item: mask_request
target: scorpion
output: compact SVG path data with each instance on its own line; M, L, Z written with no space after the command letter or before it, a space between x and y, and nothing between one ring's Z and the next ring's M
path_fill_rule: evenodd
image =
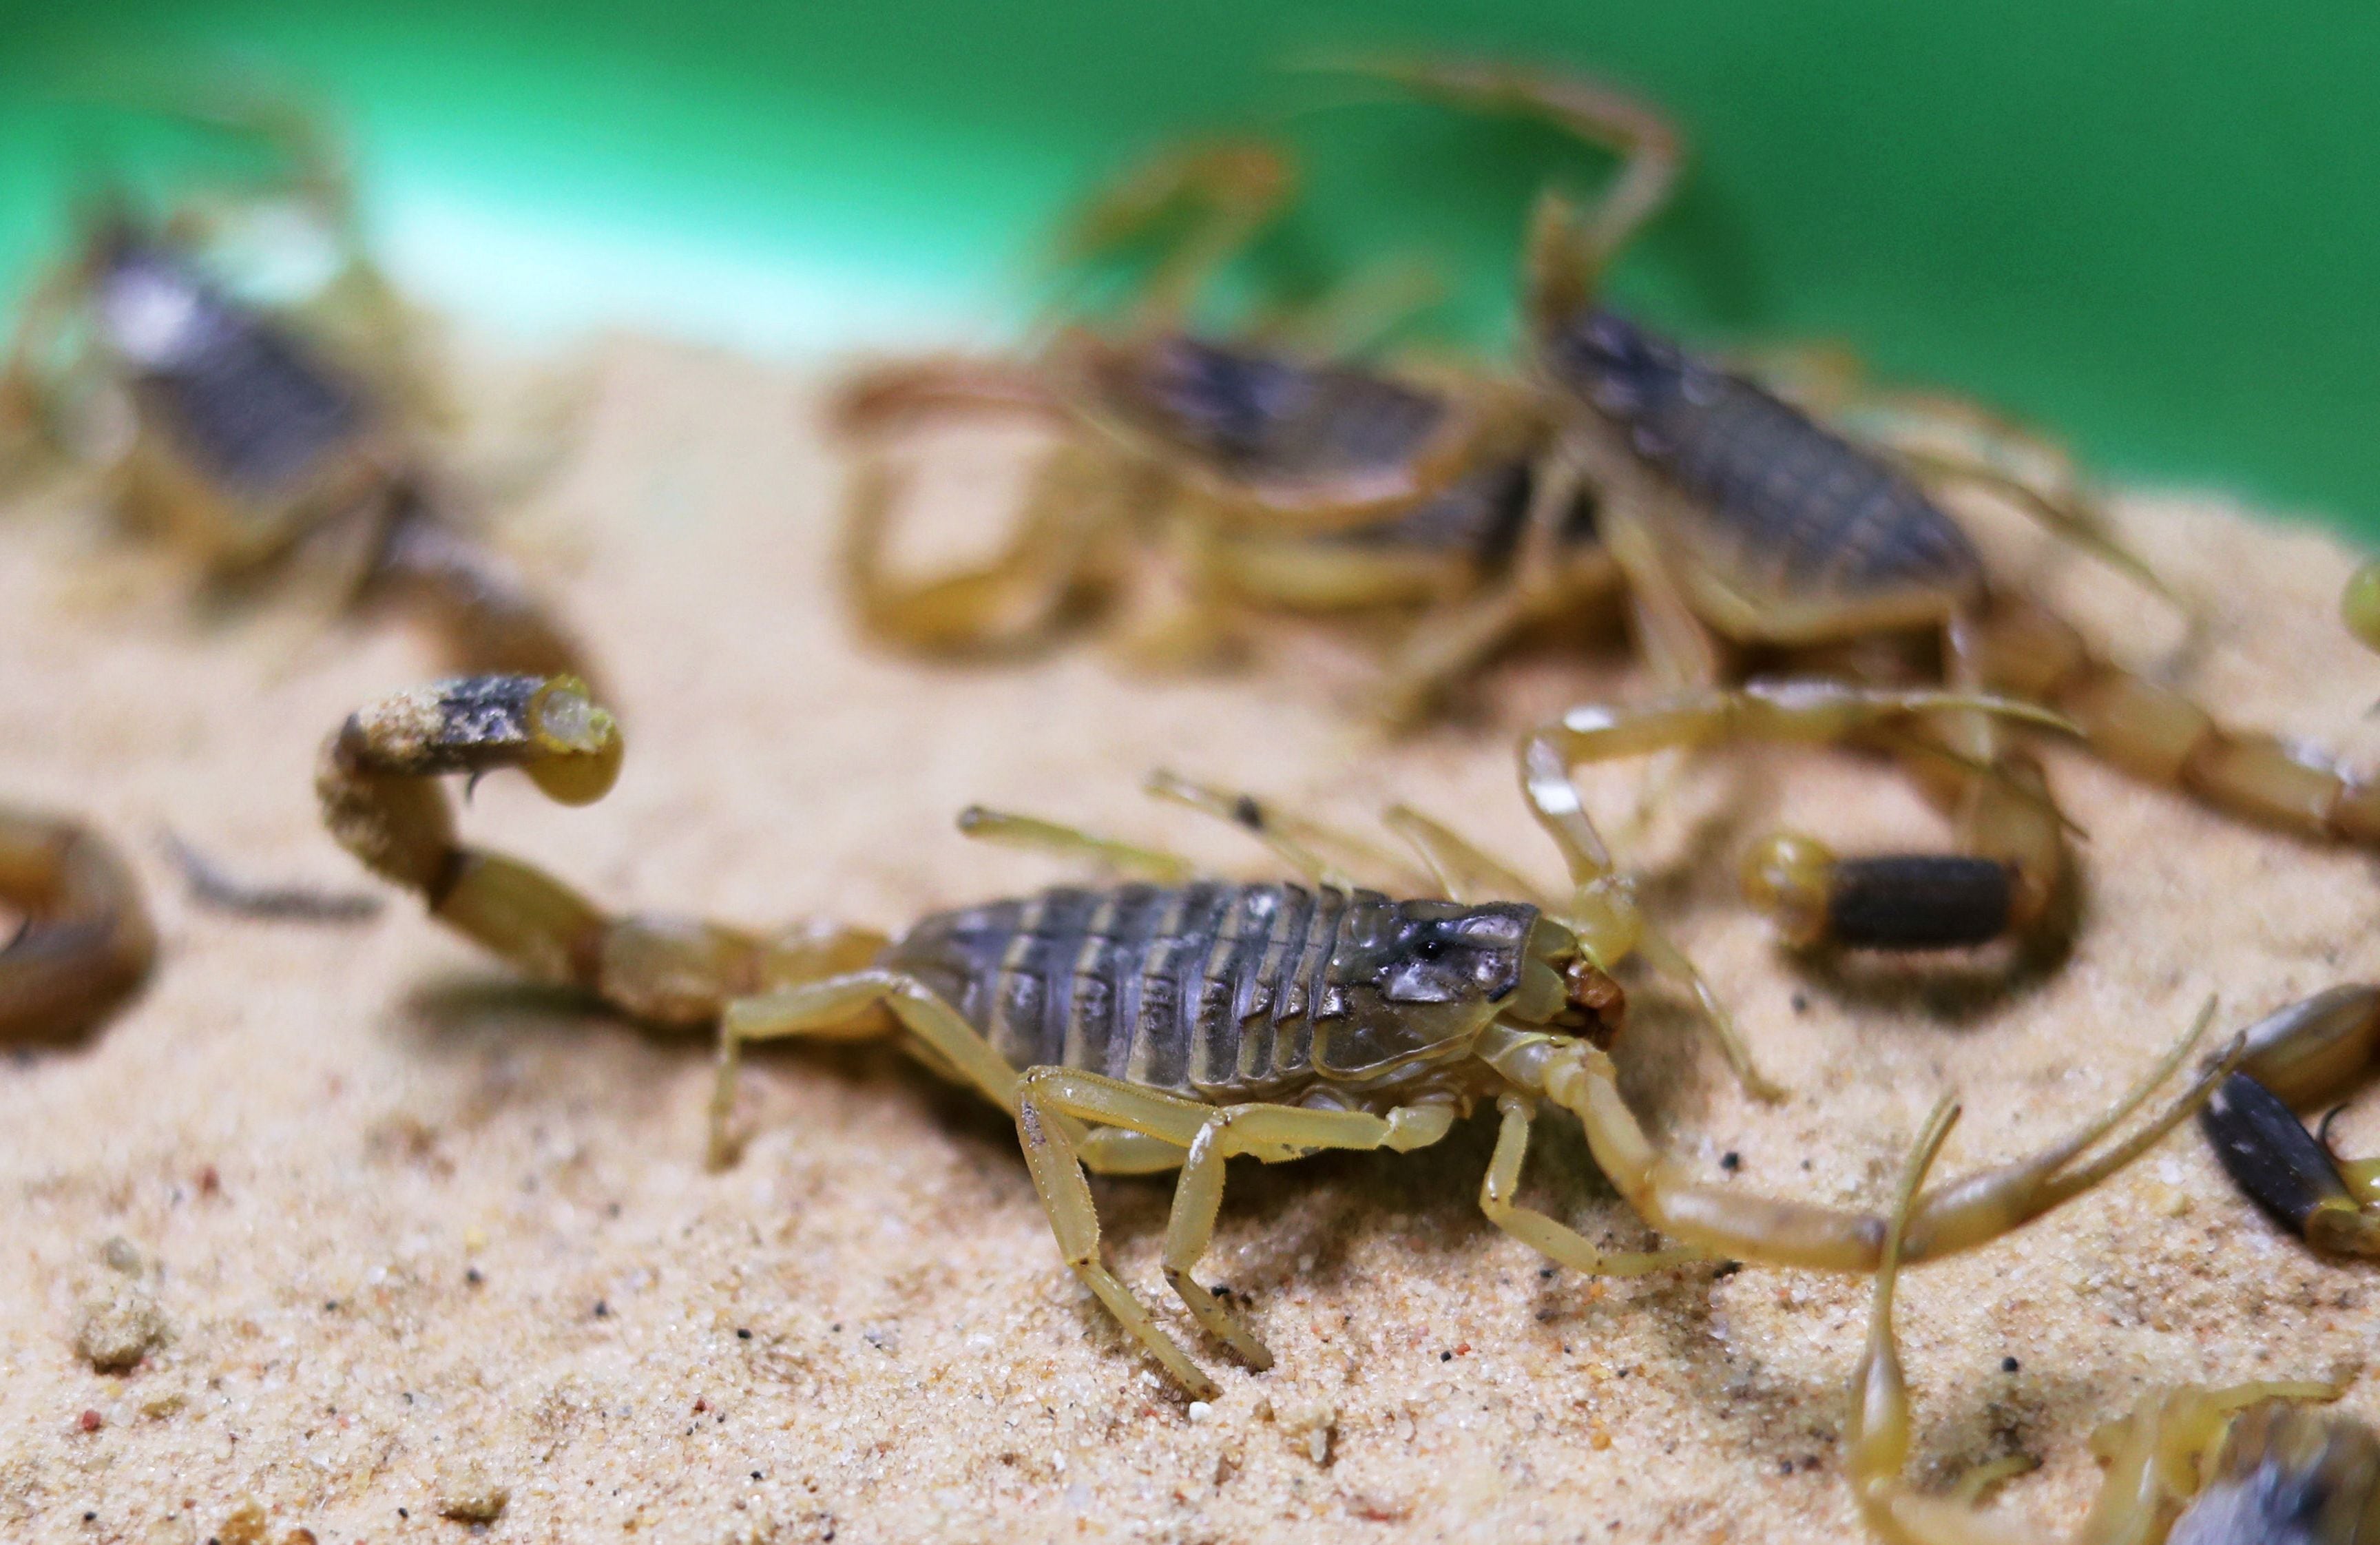
M1879 397L1830 428L1751 376L1690 352L1596 299L1601 275L1667 200L1682 166L1682 139L1658 112L1611 88L1493 62L1389 62L1363 67L1421 93L1470 108L1543 116L1620 153L1621 167L1591 208L1548 191L1535 214L1524 269L1530 370L1483 396L1379 392L1388 376L1152 328L1114 344L1081 337L1039 368L930 367L877 375L846 398L845 425L893 421L932 407L1000 402L1107 432L1062 444L1015 550L994 568L909 594L949 646L976 647L995 614L1011 644L1058 616L1071 572L1095 549L1087 488L1197 486L1208 511L1184 540L1221 571L1243 576L1249 554L1342 599L1412 599L1417 591L1354 584L1392 554L1398 573L1456 572L1396 651L1382 700L1391 722L1410 721L1516 632L1621 594L1646 660L1670 687L1713 687L1769 658L1854 675L1938 670L1950 685L2039 700L2078 727L2087 749L2125 772L2228 812L2318 838L2380 840L2380 793L2317 753L2222 724L2181 694L2106 660L2067 621L1994 578L1941 497L1960 488L2004 498L2065 539L2155 584L2154 575L2113 538L2063 453L2029 431L1953 400ZM1842 858L1814 834L1780 832L1757 841L1742 861L1743 889L1791 947L1945 948L2014 936L2043 951L2062 945L2076 915L2065 827L2036 759L1987 719L1956 714L1885 745L1953 821L1955 852ZM1402 503L1347 497L1321 510L1281 493L1285 466L1352 444L1380 451L1391 476L1310 478L1297 491L1390 488ZM872 565L890 483L865 464L852 485L856 590L883 600ZM1479 446L1458 407L1480 402L1503 413L1515 438L1467 457L1444 451ZM1371 522L1317 531L1318 518L1367 512ZM882 629L891 611L863 598L861 614ZM1215 533L1262 517L1254 537Z
M0 804L0 905L19 915L19 926L0 952L0 1042L63 1042L83 1035L113 1014L148 979L158 941L132 867L108 842L78 820Z
M974 810L962 829L1099 858L1153 877L1099 889L1070 887L932 914L898 936L820 921L762 933L676 916L613 916L535 867L461 843L438 778L517 768L557 802L587 804L612 786L624 753L616 723L573 679L484 675L439 683L367 703L325 741L316 784L331 833L372 871L421 895L432 916L522 969L660 1028L717 1028L719 1066L709 1113L711 1162L734 1162L733 1110L744 1048L761 1040L898 1037L905 1052L1008 1111L1067 1267L1183 1390L1203 1400L1220 1391L1105 1261L1087 1175L1180 1172L1163 1247L1164 1274L1194 1320L1257 1370L1272 1356L1243 1316L1195 1277L1216 1224L1228 1157L1281 1162L1327 1150L1414 1151L1439 1142L1476 1103L1493 1101L1500 1122L1479 1203L1493 1223L1560 1263L1589 1273L1642 1274L1712 1255L1830 1271L1873 1271L1884 1257L1884 1218L1700 1183L1656 1149L1621 1093L1609 1047L1620 1029L1626 995L1612 977L1637 933L1609 887L1588 882L1565 906L1524 881L1442 825L1401 806L1386 819L1414 846L1435 885L1405 899L1341 882L1312 847L1326 828L1242 797L1164 778L1159 787L1266 837L1304 883L1202 881L1184 859L1032 818ZM2137 1131L2107 1141L2179 1064L2206 1021L2111 1110L2045 1150L1930 1191L1911 1210L1902 1251L1912 1260L1965 1250L2041 1215L2130 1162L2198 1106L2237 1059L2224 1058ZM1532 1129L1545 1101L1578 1120L1598 1165L1638 1216L1673 1243L1647 1252L1608 1253L1557 1219L1515 1200ZM1810 718L1937 707L1821 682L1800 706Z
M2109 1466L2095 1502L2072 1539L2079 1545L2351 1545L2380 1532L2380 1437L2360 1419L2315 1408L2342 1395L2344 1385L2315 1381L2261 1381L2219 1388L2186 1386L2158 1390L2092 1436L2093 1448ZM2022 1460L1983 1466L1948 1498L1921 1493L1903 1475L1912 1444L1908 1396L1892 1320L1895 1281L1923 1205L1918 1189L1958 1111L1946 1101L1925 1126L1907 1164L1875 1283L1867 1348L1850 1384L1844 1430L1851 1477L1861 1515L1874 1536L1893 1545L2028 1545L2041 1536L1981 1515L1974 1502L1985 1488L2025 1466Z
M362 251L351 176L323 125L303 106L256 88L225 83L184 91L162 110L269 150L278 167L267 188L239 196L194 196L163 221L143 218L116 198L87 220L76 251L40 278L23 308L0 377L0 470L24 471L52 458L94 465L124 517L186 556L211 592L237 595L294 569L327 578L342 609L392 608L425 627L463 669L587 672L583 652L516 569L458 521L456 492L425 451L438 408L411 344L406 308ZM220 235L291 206L335 249L335 271L305 308L273 310L243 300L212 273L207 257Z
M1172 225L1128 322L1113 335L1071 325L1037 356L1020 359L939 358L868 365L844 382L832 416L853 461L845 499L844 583L862 629L877 640L927 655L1018 653L1049 643L1063 626L1109 598L1139 604L1124 633L1124 652L1148 665L1207 663L1237 647L1242 614L1257 610L1384 621L1443 610L1493 580L1513 562L1548 425L1521 383L1440 361L1390 371L1364 362L1364 343L1389 331L1410 286L1354 280L1314 313L1216 338L1188 329L1189 301L1289 201L1296 173L1279 149L1236 139L1172 149L1130 169L1066 218L1051 245L1062 262L1085 263ZM957 414L1026 419L1059 437L1034 469L1009 545L983 567L918 583L887 572L892 516L907 494L908 473L891 452L901 432ZM1548 578L1559 567L1579 607L1612 591L1618 576L1594 538L1592 507L1581 502L1563 514L1558 553L1532 555Z

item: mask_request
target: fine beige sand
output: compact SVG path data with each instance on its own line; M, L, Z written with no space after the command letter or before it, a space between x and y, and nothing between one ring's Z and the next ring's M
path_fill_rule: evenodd
M1195 1341L1225 1393L1190 1412L1063 1271L1005 1120L886 1050L759 1054L742 1111L752 1141L730 1174L700 1164L710 1054L528 990L397 898L363 925L272 923L200 909L157 852L168 828L252 879L370 889L314 821L310 764L322 736L366 697L431 674L419 645L390 632L310 633L271 607L215 624L194 617L157 558L109 536L82 496L54 489L0 518L0 798L83 811L129 846L150 886L165 947L147 996L86 1045L0 1060L0 1536L12 1540L1846 1540L1858 1536L1841 1470L1840 1388L1861 1346L1865 1282L1760 1268L1600 1283L1553 1271L1475 1211L1491 1123L1475 1119L1434 1152L1235 1168L1208 1276L1245 1293L1280 1365L1258 1376ZM1519 662L1494 675L1481 723L1383 747L1339 712L1360 662L1327 637L1288 636L1238 677L1135 680L1087 642L1025 669L927 669L855 648L829 583L833 483L802 380L723 358L617 340L600 348L585 446L507 529L599 645L631 743L619 789L592 809L546 808L520 779L489 779L464 817L470 837L532 856L609 902L761 922L822 914L892 928L927 909L1049 883L1060 865L962 841L950 817L973 799L1085 820L1261 876L1260 853L1135 791L1160 763L1354 821L1404 797L1551 875L1513 790L1509 732L1569 700L1648 690L1620 659ZM2088 836L2084 927L2062 969L2012 984L1960 962L1816 969L1780 955L1734 894L1734 860L1755 833L1792 820L1853 848L1939 838L1938 820L1880 766L1803 749L1706 760L1661 792L1626 852L1792 1096L1774 1108L1746 1099L1678 1002L1647 987L1619 1054L1646 1124L1711 1181L1859 1207L1877 1203L1925 1109L1947 1089L1968 1103L1945 1164L1960 1171L2033 1149L2111 1100L2218 992L2226 1027L2380 965L2370 859L2228 822L2057 749L2051 776ZM2316 1261L2239 1199L2190 1129L2112 1185L2011 1240L1911 1275L1902 1315L1929 1479L2013 1453L2042 1461L1999 1505L2063 1530L2096 1484L2085 1436L2158 1382L2357 1375L2375 1349L2367 1269ZM2380 761L2380 670L2338 627L2338 545L2204 500L2137 498L2123 524L2207 621L2182 679L2230 715ZM2143 665L2173 664L2179 623L2122 583L1991 519L1994 551ZM1645 1242L1565 1123L1548 1121L1529 1195L1616 1247ZM1097 1185L1119 1269L1187 1336L1157 1271L1164 1183ZM947 512L991 499L1005 460L984 444L937 482ZM1655 768L1598 772L1588 792L1619 830ZM101 1373L111 1336L141 1350L137 1368ZM2380 1147L2380 1118L2348 1119L2348 1146Z

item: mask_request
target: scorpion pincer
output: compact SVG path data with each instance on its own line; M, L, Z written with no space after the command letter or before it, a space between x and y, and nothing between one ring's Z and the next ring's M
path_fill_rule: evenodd
M1639 1274L1708 1255L1832 1271L1873 1271L1884 1257L1886 1218L1702 1183L1656 1149L1621 1096L1608 1046L1620 1024L1619 954L1592 886L1578 913L1525 882L1438 823L1401 808L1388 821L1419 853L1439 894L1404 899L1343 882L1309 857L1324 829L1240 797L1167 780L1175 797L1224 811L1308 872L1302 884L1197 881L1180 858L1021 817L976 812L966 823L984 835L1045 843L1160 875L1162 882L1057 890L929 916L898 938L831 923L758 932L681 918L610 915L532 866L460 844L438 777L517 767L552 798L584 804L609 789L623 753L616 724L571 679L464 678L398 694L358 709L325 744L317 783L331 832L374 871L423 895L432 915L540 979L571 985L655 1026L717 1029L720 1070L710 1114L712 1160L727 1162L741 1050L755 1040L897 1035L918 1060L1009 1111L1066 1264L1185 1391L1210 1399L1220 1390L1104 1261L1087 1174L1181 1172L1163 1248L1164 1273L1194 1320L1257 1369L1272 1359L1242 1314L1196 1282L1233 1154L1280 1162L1325 1150L1427 1149L1477 1102L1493 1101L1501 1125L1479 1199L1491 1222L1559 1262L1588 1272ZM2187 1053L2195 1030L2115 1108L2044 1150L1932 1190L1912 1204L1902 1239L1912 1260L1966 1250L2042 1214L2124 1166L2198 1106L2230 1065L2221 1062L2148 1123L2109 1140ZM1674 1243L1653 1252L1613 1254L1515 1197L1534 1121L1547 1101L1580 1121L1597 1163L1641 1218Z
M2092 1436L2092 1448L2108 1467L2095 1501L2071 1539L2079 1545L2352 1545L2380 1535L2380 1437L2356 1417L2313 1408L2340 1397L2346 1385L2321 1381L2258 1381L2226 1387L2180 1386L2156 1390ZM1922 1493L1904 1475L1913 1442L1908 1393L1893 1323L1894 1288L1925 1173L1959 1113L1946 1101L1931 1118L1910 1157L1876 1283L1867 1349L1849 1386L1844 1437L1851 1478L1862 1516L1874 1537L1891 1545L2028 1545L2043 1537L1975 1505L1984 1490L2026 1466L2025 1461L1996 1463L1971 1473L1949 1497Z

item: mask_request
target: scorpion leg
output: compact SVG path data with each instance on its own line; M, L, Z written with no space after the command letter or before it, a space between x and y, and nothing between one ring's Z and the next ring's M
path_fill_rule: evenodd
M2322 1252L2380 1256L2380 1162L2339 1159L2324 1141L2306 1130L2292 1109L2333 1100L2367 1069L2380 1042L2380 988L2340 986L2280 1009L2247 1029L2248 1057L2204 1111L2200 1121L2225 1168L2243 1191Z
M2056 724L2056 716L2030 704L1976 694L1880 691L1825 681L1754 683L1739 690L1694 693L1631 710L1585 706L1528 736L1522 748L1522 785L1532 811L1563 855L1572 875L1574 895L1566 918L1597 966L1608 972L1632 953L1692 992L1742 1081L1767 1099L1782 1092L1758 1072L1724 1006L1691 960L1644 918L1629 878L1616 873L1608 849L1579 798L1569 770L1586 761L1751 739L1828 741L1915 713L1962 709ZM1898 906L1945 911L1973 906L1967 895L1906 885L1892 899Z
M77 822L0 807L0 900L23 917L15 937L0 948L0 1041L65 1041L94 1028L141 985L154 962L156 939L139 884L129 866L101 838Z
M2267 734L2229 728L2185 697L2095 655L2073 627L2041 607L2009 595L1995 595L1979 615L1952 622L1953 648L1974 661L1980 678L1993 689L2048 705L2077 726L2087 747L2101 759L2145 782L2179 789L2218 810L2307 835L2380 846L2380 785L2350 778L2327 755L2290 746Z
M1656 1150L1619 1090L1617 1069L1608 1055L1592 1046L1513 1035L1506 1044L1483 1046L1483 1053L1521 1091L1548 1097L1579 1118L1597 1164L1644 1220L1664 1234L1716 1256L1816 1270L1870 1271L1877 1268L1888 1222L1880 1217L1698 1184ZM2177 1067L2204 1029L2204 1014L2144 1080L2102 1116L2027 1159L1987 1169L1929 1191L1919 1198L1909 1225L1905 1259L1914 1262L1974 1247L2047 1212L2127 1165L2204 1104L2245 1052L2240 1045L2193 1080L2182 1095L2126 1137L2100 1146Z
M1034 817L969 806L957 818L958 830L969 838L1089 861L1160 884L1182 884L1196 877L1196 868L1190 860L1170 852L1139 845Z
M1249 1103L1212 1110L1190 1144L1174 1197L1163 1253L1165 1275L1195 1319L1258 1370L1272 1366L1272 1355L1238 1316L1192 1276L1209 1246L1221 1201L1226 1159L1237 1153L1283 1159L1323 1149L1367 1150L1382 1148L1402 1153L1436 1143L1451 1128L1453 1107L1442 1104L1398 1108L1386 1118L1360 1112L1313 1110L1269 1103Z
M61 360L59 351L67 346L76 295L82 280L77 264L61 263L40 277L20 308L6 360L0 362L0 491L12 486L46 460L67 449L67 434L62 420L67 378L92 368L87 351Z
M1048 642L1089 588L1098 535L1121 514L1095 455L1062 444L1040 455L1006 549L978 568L920 581L900 581L886 571L892 513L905 497L908 478L880 448L868 447L856 454L846 486L840 559L845 589L863 627L873 636L912 651L931 654L1026 651Z
M1152 797L1225 821L1256 839L1310 884L1353 889L1363 883L1345 866L1330 861L1328 853L1354 861L1354 868L1393 878L1387 882L1400 891L1417 894L1426 887L1427 880L1381 846L1245 793L1233 793L1189 780L1160 768L1145 780L1144 790Z
M2113 529L2103 501L2084 484L2067 449L2041 434L1976 404L1937 393L1853 393L1841 410L1855 434L1886 448L1927 484L1974 487L2004 498L2060 540L2102 560L2169 602L2181 602L2144 559L2126 546Z
M1156 1322L1148 1309L1102 1259L1099 1222L1077 1139L1070 1129L1070 1119L1055 1107L1048 1086L1070 1076L1069 1070L1045 1067L1029 1070L1018 1082L1015 1110L1020 1145L1067 1266L1129 1334L1141 1343L1177 1383L1196 1399L1214 1401L1221 1390ZM1185 1148L1196 1129L1177 1124L1181 1142Z
M1064 1067L1029 1069L1020 1083L1019 1123L1036 1177L1072 1265L1122 1321L1197 1398L1213 1399L1218 1389L1156 1326L1143 1305L1099 1262L1097 1223L1076 1163L1058 1164L1064 1121L1133 1132L1177 1150L1182 1171L1166 1235L1163 1263L1168 1279L1194 1318L1258 1370L1271 1367L1272 1355L1244 1323L1191 1274L1211 1240L1221 1198L1225 1159L1239 1153L1280 1162L1319 1150L1409 1150L1439 1141L1451 1126L1451 1106L1402 1108L1388 1116L1260 1103L1216 1107L1188 1098ZM1048 1151L1036 1156L1037 1139ZM1068 1146L1065 1158L1081 1158Z
M715 1169L732 1162L735 1149L728 1128L746 1042L797 1036L863 1040L881 1032L881 1018L872 1011L882 1008L915 1039L914 1052L938 1071L970 1085L1012 1114L1017 1111L1017 1071L929 986L903 972L868 968L792 985L729 1002L720 1018L717 1078L710 1112L710 1162Z
M1269 312L1251 326L1250 336L1304 357L1341 360L1361 359L1448 298L1450 288L1444 270L1425 259L1408 256L1370 262L1307 304Z
M1401 802L1384 810L1381 823L1414 848L1446 898L1466 905L1488 900L1536 900L1544 910L1555 910L1542 900L1538 887L1439 821Z
M1637 1276L1706 1258L1703 1251L1689 1247L1640 1252L1608 1252L1595 1247L1583 1235L1543 1212L1515 1203L1535 1116L1535 1101L1525 1095L1508 1091L1499 1101L1501 1119L1497 1143L1480 1193L1480 1208L1493 1224L1551 1259L1579 1271L1596 1275Z
M1151 332L1177 328L1208 281L1253 240L1294 195L1299 176L1292 160L1277 147L1256 140L1220 140L1170 149L1146 160L1093 193L1062 221L1044 264L1050 269L1076 269L1103 262L1159 233L1160 256L1141 285L1135 309L1136 320ZM1180 221L1169 241L1161 232Z
M1755 682L1739 690L1690 694L1632 710L1584 707L1533 735L1524 753L1537 772L1524 778L1542 821L1566 848L1588 858L1592 871L1582 875L1578 857L1572 865L1582 883L1601 878L1609 862L1572 792L1564 797L1568 769L1587 761L1745 740L1840 741L1916 715L1960 712L2063 727L2064 720L2033 703L1983 693L1869 689L1825 680ZM1755 849L1746 885L1785 919L1788 934L1888 947L1977 942L2006 931L2022 894L2000 858L1928 857L1838 860L1811 839L1788 836ZM2046 797L2026 783L2023 763L1993 766L1991 778L2014 791L2008 798L1977 802L1968 826L1972 841L2005 844L2039 870L2038 828L2022 824Z
M1562 746L1542 730L1523 743L1522 781L1531 812L1562 854L1572 882L1572 900L1555 913L1575 933L1590 961L1608 975L1631 955L1641 955L1653 969L1690 992L1740 1082L1757 1097L1770 1101L1783 1097L1783 1089L1759 1071L1725 1005L1688 955L1651 924L1637 903L1634 878L1618 872L1569 775L1571 762Z
M1892 1305L1906 1232L1924 1176L1958 1112L1946 1102L1927 1124L1908 1162L1875 1283L1868 1345L1850 1384L1844 1433L1854 1494L1870 1531L1896 1545L2015 1545L2036 1537L1977 1515L1973 1505L1980 1492L2022 1463L1988 1465L1969 1476L1946 1498L1917 1492L1904 1477L1912 1438L1907 1387L1892 1320ZM2344 1393L2339 1386L2308 1381L2264 1381L2220 1388L2187 1387L2157 1392L2131 1413L2095 1430L2091 1444L2109 1466L2096 1500L2075 1538L2082 1545L2116 1545L2156 1537L2151 1532L2186 1506L2223 1445L2236 1414L2265 1402L2328 1401Z
M1564 529L1582 490L1585 473L1574 458L1556 451L1546 457L1533 481L1520 538L1505 576L1481 591L1426 614L1401 644L1378 692L1378 714L1391 726L1408 726L1427 712L1457 680L1470 674L1527 626L1602 597L1619 586L1620 568L1609 561L1572 566L1562 552Z

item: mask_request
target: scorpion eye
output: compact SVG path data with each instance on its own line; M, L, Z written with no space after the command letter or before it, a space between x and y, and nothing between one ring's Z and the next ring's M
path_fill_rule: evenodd
M1431 961L1440 958L1445 952L1445 943L1434 933L1426 933L1413 944L1413 954L1418 959Z

